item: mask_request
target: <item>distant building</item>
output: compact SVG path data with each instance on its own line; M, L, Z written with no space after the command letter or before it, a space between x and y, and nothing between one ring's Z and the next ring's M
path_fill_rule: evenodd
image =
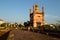
M39 6L37 4L33 6L33 12L31 8L30 10L30 18L31 26L35 27L39 26L44 25L44 6L42 6L42 13L39 9Z
M4 20L0 19L0 24L4 23Z

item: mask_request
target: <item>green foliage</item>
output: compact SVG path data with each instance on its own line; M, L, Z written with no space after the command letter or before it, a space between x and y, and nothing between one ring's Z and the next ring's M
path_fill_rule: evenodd
M0 27L6 27L6 23L4 23L0 25L2 26Z
M50 28L50 25L44 25L45 28Z
M18 24L19 23L14 23L17 28Z
M31 26L30 25L30 21L26 21L28 22L24 22L24 26L27 27Z
M21 24L17 25L20 27L25 27Z

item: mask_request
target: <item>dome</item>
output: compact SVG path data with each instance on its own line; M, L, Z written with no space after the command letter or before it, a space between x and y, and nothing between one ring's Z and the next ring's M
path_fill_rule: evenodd
M35 4L35 7L38 7L38 4Z

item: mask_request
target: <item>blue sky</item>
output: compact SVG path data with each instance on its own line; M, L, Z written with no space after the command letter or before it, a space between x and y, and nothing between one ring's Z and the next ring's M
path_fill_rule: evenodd
M44 4L45 9L44 7L45 11L44 9L45 13L45 22L50 23L56 23L56 20L60 20L60 0L0 0L0 19L3 19L4 21L14 23L15 22L19 23L24 22L28 20L29 20L29 15L30 13L29 9L33 7L33 5L38 4L40 8L40 12L41 10L43 2Z

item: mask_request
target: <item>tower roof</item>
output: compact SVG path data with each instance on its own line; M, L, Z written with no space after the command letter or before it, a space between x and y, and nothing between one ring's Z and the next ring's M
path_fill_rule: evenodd
M33 7L33 11L36 12L40 12L40 10L38 4L35 4Z
M38 7L38 4L35 4L35 7Z

